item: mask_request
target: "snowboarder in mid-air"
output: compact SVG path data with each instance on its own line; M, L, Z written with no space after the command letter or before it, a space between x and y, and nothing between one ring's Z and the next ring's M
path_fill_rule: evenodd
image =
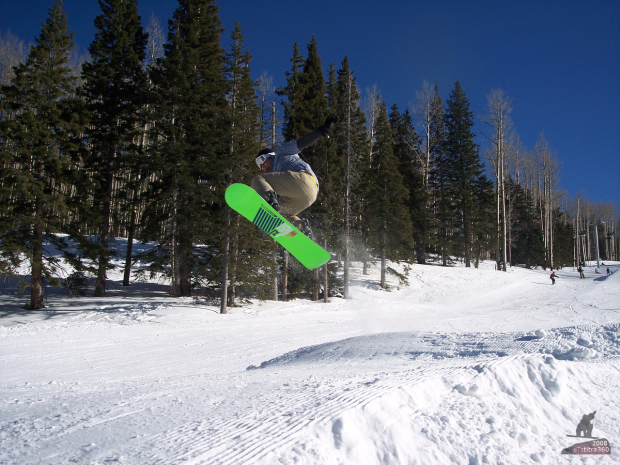
M328 116L324 124L312 132L303 136L296 140L285 143L277 149L267 148L262 149L256 158L256 165L266 173L253 178L251 187L277 211L286 218L304 234L312 239L312 232L307 219L300 219L297 215L315 202L318 194L319 184L316 176L309 164L303 161L299 155L302 150L318 141L321 137L328 136L331 129L338 121L337 115L333 114Z

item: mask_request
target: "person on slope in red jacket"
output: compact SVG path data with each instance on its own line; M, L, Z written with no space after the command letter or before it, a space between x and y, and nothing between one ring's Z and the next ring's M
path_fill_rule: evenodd
M555 283L555 278L557 278L557 276L553 271L552 269L552 274L551 272L550 278L552 281L552 285L556 284Z

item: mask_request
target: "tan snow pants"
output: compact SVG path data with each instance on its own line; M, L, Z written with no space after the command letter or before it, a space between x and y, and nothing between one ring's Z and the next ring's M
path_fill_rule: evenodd
M273 190L279 196L280 208L280 213L291 221L295 226L301 221L296 215L307 208L315 202L318 194L318 188L313 178L307 172L300 172L287 171L283 172L267 173L253 177L251 186L256 192L264 198L268 191Z

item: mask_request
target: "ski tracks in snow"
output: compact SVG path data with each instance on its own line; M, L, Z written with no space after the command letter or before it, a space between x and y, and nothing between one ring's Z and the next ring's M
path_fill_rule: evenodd
M437 380L458 390L458 386L467 385L478 374L505 364L531 357L552 357L558 360L602 360L619 358L620 325L600 326L583 325L540 332L533 335L522 333L505 334L489 333L454 334L418 333L396 333L362 336L300 349L262 363L260 367L249 367L249 401L245 407L237 408L229 406L214 410L210 420L190 421L184 425L151 438L142 450L141 463L160 464L225 465L255 463L269 455L303 443L310 430L332 431L337 442L339 419L348 412L364 407L373 401L401 389L433 392ZM324 367L325 376L300 379L305 366L308 372L316 373L318 364Z
M300 433L313 425L333 423L345 411L363 406L395 389L420 383L432 378L444 376L453 376L479 366L480 363L469 364L445 364L441 366L418 367L412 370L398 373L377 373L365 378L347 378L339 380L325 380L314 384L311 380L289 387L289 393L275 392L261 397L259 402L264 408L262 412L248 414L225 421L195 422L152 439L152 453L143 459L152 464L204 464L225 465L254 463L269 453L296 442ZM500 359L489 363L500 363Z

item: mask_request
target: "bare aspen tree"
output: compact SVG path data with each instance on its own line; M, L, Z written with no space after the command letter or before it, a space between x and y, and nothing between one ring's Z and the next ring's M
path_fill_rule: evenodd
M581 257L582 257L581 253L580 240L579 228L580 218L580 197L578 194L577 199L576 221L575 232L576 237L577 261L577 266L580 266L582 261Z
M23 41L13 34L12 34L9 28L4 34L0 34L0 85L9 85L14 75L13 67L25 61L28 53L28 47L25 46Z
M540 164L539 201L541 208L541 215L543 235L543 239L545 250L545 257L548 264L553 268L553 211L556 199L554 196L558 180L559 164L550 149L548 143L542 133L536 145L536 152Z
M422 90L416 92L416 99L414 103L410 103L410 107L417 120L416 128L419 135L419 146L414 152L422 168L422 176L424 189L428 192L426 207L429 211L436 211L434 196L438 192L433 192L434 188L431 179L431 173L436 166L442 155L438 151L438 145L441 138L439 131L444 117L443 102L439 97L437 83L431 87L428 82L424 79ZM425 253L426 244L421 243L417 256L418 263L426 263ZM441 244L441 250L442 260L445 266L447 259L445 251L445 245Z
M274 248L272 254L273 265L272 276L272 300L278 301L278 277L277 273L278 265L278 246L274 244ZM276 104L275 99L271 101L271 146L273 149L276 145L276 128L277 124L276 111ZM262 130L261 135L262 137Z
M509 155L508 162L509 175L511 175L517 185L521 185L521 181L525 155L526 151L520 139L519 135L515 132L513 132L510 137L510 144L508 152Z
M273 149L276 145L276 134L277 134L276 130L278 122L276 114L276 104L275 100L271 100L271 109L272 107L271 114L270 124L271 134L271 145Z
M288 274L289 252L284 248L283 255L282 281L282 301L284 302L288 301Z
M507 234L506 201L505 183L506 177L506 158L510 142L509 138L512 122L509 115L512 111L511 101L501 89L493 89L487 97L488 113L479 119L490 128L482 133L485 139L491 143L491 147L485 151L493 165L496 182L497 244L496 249L498 266L501 252L503 256L502 271L506 271L507 253Z
M599 204L599 210L598 217L601 224L602 236L604 243L601 247L604 252L606 260L614 260L613 255L613 248L612 244L613 240L613 228L615 216L615 208L613 204L604 202Z
M511 142L509 149L508 166L508 172L518 187L520 185L524 148L517 133L513 133L510 138ZM507 230L508 236L507 240L508 256L508 262L512 264L512 228L514 208L511 196L511 189L508 189L508 199Z
M275 102L275 89L273 85L273 77L267 74L267 72L263 72L258 79L256 87L257 101L259 109L259 117L261 126L260 137L260 143L262 147L269 146L275 149L276 143L276 127L279 122L277 120Z
M371 88L366 88L366 93L367 95L363 105L363 110L366 116L367 132L369 143L367 158L368 164L370 163L372 149L376 136L376 121L379 113L381 102L381 96L375 83Z
M270 147L275 150L276 146L276 129L279 122L276 115L275 89L273 85L273 77L268 75L266 71L263 71L256 83L255 90L257 98L257 104L259 111L259 123L260 127L259 136L259 143L261 147ZM271 292L272 296L272 300L278 300L278 284L277 271L278 249L275 245L271 253L273 265L273 271L272 288Z
M276 97L275 88L273 85L273 77L269 75L264 71L259 78L256 85L257 104L259 111L259 119L260 123L259 140L261 147L270 147L275 150L278 143L277 137L278 137L277 127L281 122L277 115ZM271 254L273 266L272 269L272 287L271 292L272 296L272 300L278 301L278 278L277 274L278 262L278 255L279 251L278 247L275 243Z
M367 152L363 156L363 168L369 167L372 156L372 152L376 137L376 123L382 101L380 93L375 83L371 88L366 88L366 98L362 105L362 109L365 114L366 120L366 132L368 140ZM368 275L368 259L367 232L365 226L363 226L362 236L363 248L363 275Z
M609 205L608 220L606 220L606 240L609 244L609 252L608 259L618 261L618 251L616 246L617 240L618 227L620 223L616 214L617 212L616 207L613 203Z
M83 81L81 73L82 65L90 60L90 53L86 51L82 53L78 45L76 44L73 49L70 56L68 65L72 71L72 73L76 78L77 83L76 88L82 85Z
M329 280L328 267L328 263L327 261L324 265L323 274L324 284L323 282L324 294L324 303L328 303L329 291ZM327 250L327 239L325 239L324 242L324 249Z
M153 12L149 22L149 25L145 28L149 35L147 45L147 65L153 66L156 60L164 55L164 50L163 46L165 42L165 37L163 29L159 20Z
M223 314L229 313L227 311L228 300L229 272L228 268L230 245L231 212L230 206L226 204L225 217L225 225L223 242L222 259L221 295L220 298L220 313Z
M414 104L409 103L411 108L418 121L418 132L421 137L420 151L416 151L420 159L423 170L423 181L425 186L428 186L431 161L432 141L432 124L437 113L438 109L436 104L435 93L433 89L425 79L421 91L416 91L416 100Z
M347 83L347 104L346 127L346 154L344 192L344 212L345 234L344 273L343 279L344 281L344 299L350 299L349 284L350 252L350 236L351 212L350 205L351 201L350 197L351 191L351 165L352 161L351 144L351 108L353 103L351 99L351 93L352 79L349 72Z

